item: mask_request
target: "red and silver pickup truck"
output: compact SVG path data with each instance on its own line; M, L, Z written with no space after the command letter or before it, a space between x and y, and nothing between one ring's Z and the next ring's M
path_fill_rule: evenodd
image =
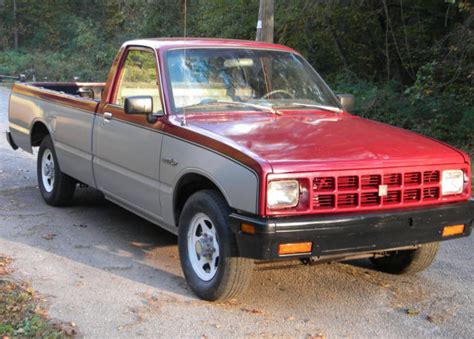
M209 300L221 300L235 297L248 288L255 261L299 259L305 264L369 257L376 268L389 273L413 273L426 269L434 260L440 241L468 236L473 228L474 210L470 182L470 159L465 153L441 142L350 114L354 99L349 95L335 95L312 67L300 54L285 46L247 41L202 39L147 39L127 42L121 48L113 64L106 83L15 83L10 99L8 140L11 146L30 152L39 145L37 166L39 189L45 202L56 207L70 203L77 185L84 184L103 192L106 198L177 235L182 269L190 287L199 297Z

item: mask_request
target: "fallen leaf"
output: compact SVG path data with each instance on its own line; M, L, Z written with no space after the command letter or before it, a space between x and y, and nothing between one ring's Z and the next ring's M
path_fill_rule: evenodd
M420 313L419 310L412 308L410 308L406 310L406 312L408 315L415 316L419 314Z
M76 227L85 228L89 226L85 224L84 224L74 224L72 225Z
M305 338L308 339L323 339L324 337L324 335L320 333L318 334L307 334Z
M250 313L255 314L261 314L264 313L260 310L255 309L241 308L241 311Z
M76 330L73 328L67 328L64 330L66 335L68 336L72 336L71 337L75 335L76 334Z
M51 240L55 238L54 237L58 234L51 233L47 233L49 234L43 236L43 238L47 240Z

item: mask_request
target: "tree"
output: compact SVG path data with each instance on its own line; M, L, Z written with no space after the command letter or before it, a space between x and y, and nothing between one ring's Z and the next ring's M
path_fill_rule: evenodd
M12 0L13 2L13 11L14 29L14 49L17 50L18 50L19 45L18 40L18 31L17 12L17 5L16 0Z

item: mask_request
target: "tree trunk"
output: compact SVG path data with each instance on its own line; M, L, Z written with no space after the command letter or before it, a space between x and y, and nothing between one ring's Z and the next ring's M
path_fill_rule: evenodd
M18 40L18 34L17 15L17 7L16 0L13 0L13 10L14 28L14 49L17 50L18 50L19 45Z
M257 25L256 41L260 41L268 42L273 43L274 27L274 0L260 0L259 13Z

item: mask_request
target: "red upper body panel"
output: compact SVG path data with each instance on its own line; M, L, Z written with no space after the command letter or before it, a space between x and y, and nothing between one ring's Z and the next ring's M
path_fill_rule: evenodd
M285 111L283 115L273 115L269 113L247 113L238 112L222 114L209 113L195 114L187 116L187 123L201 128L228 139L262 159L268 161L275 173L301 172L325 170L360 169L378 167L387 167L444 164L464 163L465 159L461 153L442 143L399 128L343 113L304 110L306 111Z
M276 49L284 51L288 51L296 53L296 51L286 46L277 44L257 41L230 39L202 38L153 38L151 39L143 39L128 41L123 45L124 47L129 46L144 46L163 51L170 49L177 48L202 47L226 47L249 48Z
M359 169L377 167L460 163L464 163L468 160L458 151L440 142L397 128L344 113L339 113L311 110L285 111L282 116L262 112L237 112L189 114L184 128L214 139L217 144L225 144L246 157L253 158L262 167L260 173L266 173L271 165L271 171L275 173L301 172L319 170ZM120 56L129 46L140 46L157 50L160 63L160 71L164 95L163 102L169 115L167 119L170 123L170 131L179 130L182 118L173 114L170 110L168 87L164 67L163 52L175 48L189 48L196 47L213 48L226 47L271 49L298 53L287 46L262 42L227 39L185 38L160 38L127 41L122 47L112 67L104 92L102 106L109 100L119 66Z
M343 113L309 110L285 111L282 116L274 115L264 112L236 112L189 114L186 119L190 129L207 135L232 146L238 151L250 156L263 165L270 165L274 173L302 172L320 170L329 170L358 169L378 167L412 166L419 165L464 163L467 159L457 150L440 142L395 127ZM164 39L146 39L130 41L122 46L145 46L158 50L163 67L163 52L172 48L213 47L227 47L272 49L298 53L287 46L262 42L227 39L186 38L166 38ZM164 76L166 72L162 69L165 104L170 112L167 80ZM181 120L176 115L169 120Z

